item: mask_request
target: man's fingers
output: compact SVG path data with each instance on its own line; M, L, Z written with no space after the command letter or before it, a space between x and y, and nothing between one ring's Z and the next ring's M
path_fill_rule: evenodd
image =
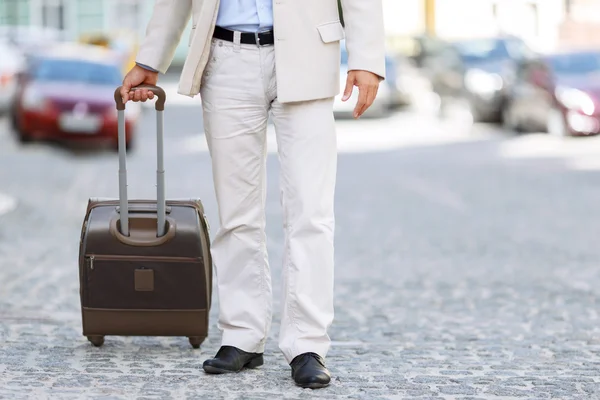
M357 115L354 117L356 118L360 117L373 103L376 97L378 89L377 87L373 87L369 86L362 90L366 92L366 96L365 100L363 104L357 104Z
M350 97L352 93L354 85L354 79L352 75L348 75L347 82L346 80L346 85L342 99L342 101L347 101Z
M154 99L154 94L152 91L145 89L137 89L129 92L129 98L134 101L137 102L141 101L144 102L150 99Z
M123 103L125 103L130 99L129 95L130 87L128 84L124 83L122 87L120 92L122 99Z
M353 114L354 118L358 118L362 113L363 108L367 101L368 92L368 88L364 86L360 86L359 89L359 97Z
M131 92L132 94L132 100L136 102L142 101L141 100L141 94L142 90L135 90Z
M367 99L365 104L361 113L361 115L372 105L376 97L377 90L378 89L374 87L370 87L368 91Z
M370 106L373 103L376 98L378 93L379 85L372 87L371 94L371 99Z

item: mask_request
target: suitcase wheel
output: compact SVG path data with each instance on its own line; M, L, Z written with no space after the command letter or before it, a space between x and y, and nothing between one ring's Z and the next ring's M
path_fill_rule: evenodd
M198 349L205 339L205 337L195 336L193 337L189 337L189 341L192 346L194 349Z
M96 347L99 347L103 345L104 343L104 336L87 336L88 340Z

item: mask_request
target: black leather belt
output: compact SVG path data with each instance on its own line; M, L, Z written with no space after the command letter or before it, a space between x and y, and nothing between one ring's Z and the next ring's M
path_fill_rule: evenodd
M254 33L244 32L241 33L240 43L244 44L249 44L263 46L270 45L274 44L274 34L272 30L268 31ZM234 31L230 30L217 26L216 25L214 32L213 37L219 39L231 42L234 42Z

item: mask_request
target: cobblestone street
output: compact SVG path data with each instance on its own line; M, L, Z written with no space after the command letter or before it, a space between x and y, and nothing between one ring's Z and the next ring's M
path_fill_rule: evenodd
M117 197L117 156L109 151L88 151L45 144L18 145L4 120L0 118L0 399L302 399L306 398L399 399L600 399L600 184L600 138L558 140L541 134L519 136L488 126L476 126L471 130L451 121L443 125L415 112L401 112L385 120L338 121L339 157L336 214L336 318L330 332L333 343L327 361L333 377L331 387L317 391L294 387L289 367L277 347L283 238L275 144L270 138L269 183L267 210L270 260L273 273L274 319L263 367L233 375L205 376L200 366L219 349L220 334L216 326L218 303L214 291L209 338L195 351L184 338L107 337L104 347L94 348L81 334L77 256L81 225L88 197ZM165 112L166 152L165 157L168 197L201 197L214 232L218 225L209 156L203 143L200 109L184 104L169 106ZM137 145L129 160L130 197L154 197L155 159L153 110L145 110Z

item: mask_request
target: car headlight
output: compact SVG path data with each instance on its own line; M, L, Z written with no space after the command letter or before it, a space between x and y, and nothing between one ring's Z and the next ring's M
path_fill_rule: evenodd
M471 69L467 71L465 78L465 84L467 89L475 93L490 93L502 89L503 85L503 81L500 75L493 73L489 73L485 71L478 69Z
M47 100L37 91L33 88L29 86L24 92L22 99L22 105L24 109L31 110L35 110L40 111L44 109L47 104Z
M558 101L566 107L570 109L576 109L581 111L588 115L593 115L595 111L595 104L593 99L589 95L582 91L577 89L561 87L557 87L555 90L555 94Z

